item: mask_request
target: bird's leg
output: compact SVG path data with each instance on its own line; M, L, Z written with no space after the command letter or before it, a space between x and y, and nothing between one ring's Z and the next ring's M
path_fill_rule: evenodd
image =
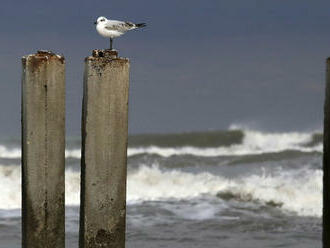
M111 37L110 40L110 50L112 50L113 39Z

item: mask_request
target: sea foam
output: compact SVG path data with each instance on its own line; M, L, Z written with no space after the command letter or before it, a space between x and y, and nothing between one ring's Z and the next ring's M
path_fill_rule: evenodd
M164 157L168 157L178 155L190 155L204 157L229 156L246 155L255 155L267 153L276 153L289 150L309 153L314 152L321 153L323 148L322 143L317 143L312 146L305 145L312 142L314 133L286 132L288 133L267 133L259 131L249 130L243 130L244 136L241 144L234 144L229 146L211 147L198 147L192 146L170 147L149 146L129 147L127 152L128 156L133 156L143 154L155 154ZM21 155L21 151L18 148L10 149L3 145L0 145L0 158L19 159ZM65 154L66 158L80 159L81 155L81 150L76 148L72 149L66 149Z
M231 194L237 201L255 201L261 204L268 204L270 203L279 207L285 211L291 211L302 216L310 216L321 217L322 213L322 170L301 169L286 171L280 171L272 176L265 173L260 175L252 175L241 178L229 179L206 172L194 173L183 172L179 170L163 170L155 166L142 166L137 169L129 171L127 182L127 204L139 204L146 201L176 201L197 199L206 195L208 196L217 197L222 194ZM20 174L21 168L18 166L0 166L0 209L13 209L21 207L21 183ZM66 205L79 205L80 177L80 173L69 169L66 172Z
M219 147L200 148L196 147L169 147L171 148L151 146L150 147L128 148L128 155L131 156L139 154L156 154L165 157L169 157L175 155L191 155L204 157L219 156L253 155L282 152L288 150L307 152L322 152L323 147L320 143L310 147L305 145L312 141L313 133L299 133L295 132L287 133L265 133L258 131L244 130L244 137L242 143L229 146Z

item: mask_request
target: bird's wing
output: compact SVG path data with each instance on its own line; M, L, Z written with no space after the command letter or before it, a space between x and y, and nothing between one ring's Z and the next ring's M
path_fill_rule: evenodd
M125 32L132 29L136 28L135 24L131 22L127 22L112 20L108 20L105 25L105 28L109 30L112 30L120 32Z

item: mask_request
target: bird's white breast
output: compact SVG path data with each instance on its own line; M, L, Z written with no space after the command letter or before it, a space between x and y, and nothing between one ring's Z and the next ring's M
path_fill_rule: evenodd
M110 30L105 28L104 25L98 24L96 27L96 28L98 32L101 36L109 38L113 38L121 36L124 33L114 30Z

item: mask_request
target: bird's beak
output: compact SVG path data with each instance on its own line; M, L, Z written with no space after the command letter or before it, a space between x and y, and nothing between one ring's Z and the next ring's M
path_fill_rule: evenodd
M94 25L98 24L96 23L98 22L94 22Z

